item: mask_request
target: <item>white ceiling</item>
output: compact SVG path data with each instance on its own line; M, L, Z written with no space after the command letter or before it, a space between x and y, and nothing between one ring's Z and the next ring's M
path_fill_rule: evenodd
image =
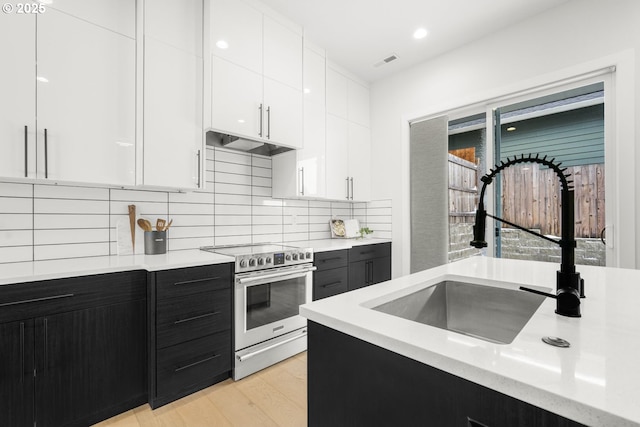
M569 0L261 0L267 5L305 28L305 37L326 49L331 59L365 80L372 82L451 50L561 4ZM421 40L413 40L413 32L419 27L427 28L429 35ZM393 53L400 59L377 68L373 65Z

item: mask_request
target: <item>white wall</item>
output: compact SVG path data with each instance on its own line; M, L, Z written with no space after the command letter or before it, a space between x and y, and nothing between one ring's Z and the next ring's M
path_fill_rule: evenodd
M394 277L408 272L408 254L402 253L408 234L400 225L405 216L406 191L397 191L408 186L403 158L408 150L408 120L438 113L561 80L580 73L609 65L616 65L615 83L616 105L616 133L614 142L620 160L618 166L624 168L627 179L615 184L625 198L626 208L620 211L619 222L628 226L621 235L626 238L627 249L620 257L620 266L634 268L640 266L640 251L637 247L640 240L640 220L634 212L640 212L640 174L635 173L635 166L640 160L638 126L640 119L637 114L640 97L640 83L636 70L640 70L640 0L573 0L554 9L541 14L398 74L374 83L371 88L372 112L372 170L379 171L373 177L374 199L393 199L393 259Z

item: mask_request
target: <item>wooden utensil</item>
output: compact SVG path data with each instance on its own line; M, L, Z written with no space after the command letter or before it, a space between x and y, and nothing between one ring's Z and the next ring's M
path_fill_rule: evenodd
M165 231L168 230L171 225L173 221L173 219L171 219L164 229Z
M158 218L156 222L156 230L159 231L165 231L166 220Z
M130 227L132 246L132 253L136 254L135 253L135 232L136 210L136 206L134 205L128 205L128 211L130 223Z
M152 231L152 226L151 224L148 220L141 218L139 220L138 218L137 224L145 231Z

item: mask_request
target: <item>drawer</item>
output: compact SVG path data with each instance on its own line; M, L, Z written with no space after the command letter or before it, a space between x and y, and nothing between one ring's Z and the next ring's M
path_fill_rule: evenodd
M157 387L156 392L157 396L162 396L179 394L181 390L185 390L204 382L231 369L231 331L225 331L159 350L157 354L157 374L156 381Z
M228 289L219 291L210 291L202 293L161 300L157 301L156 324L156 331L157 347L162 348L186 341L212 334L219 331L230 329L231 325L231 291Z
M313 301L342 293L348 290L349 267L342 267L324 271L318 271L314 272L313 283Z
M146 298L146 272L142 271L103 274L8 285L0 285L0 323L2 323L88 308L114 304Z
M387 242L386 243L382 243L366 245L356 246L349 249L349 262L354 262L376 258L385 257L391 257L391 243Z
M226 289L231 289L232 262L224 264L212 265L171 270L162 271L156 273L156 291L158 299L170 298L184 295L197 293L209 290Z
M349 250L346 249L342 250L314 253L314 259L315 257L314 264L318 270L324 270L341 267L347 266L348 262L348 258Z

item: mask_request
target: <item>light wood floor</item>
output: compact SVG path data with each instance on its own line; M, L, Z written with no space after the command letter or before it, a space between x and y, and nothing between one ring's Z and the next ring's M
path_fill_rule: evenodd
M144 405L98 424L95 426L104 427L275 427L281 426L302 427L307 426L307 356L305 352L236 382L230 379L152 411L148 405Z

